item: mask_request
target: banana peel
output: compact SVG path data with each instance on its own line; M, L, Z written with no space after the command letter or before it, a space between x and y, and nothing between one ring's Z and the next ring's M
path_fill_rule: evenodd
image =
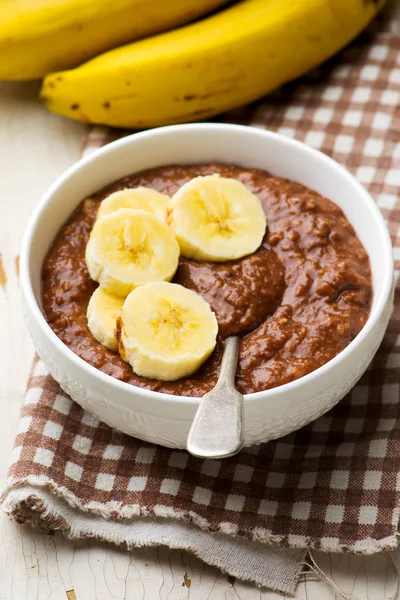
M109 51L74 69L50 74L45 78L41 92L41 99L51 111L76 120L118 127L139 129L169 124L201 120L251 102L308 71L330 57L362 31L384 5L386 0L243 0L214 15L190 25Z
M116 0L37 0L0 0L0 79L11 80L22 80L39 78L52 71L74 67L107 50L159 32L178 27L210 12L227 2L226 0Z

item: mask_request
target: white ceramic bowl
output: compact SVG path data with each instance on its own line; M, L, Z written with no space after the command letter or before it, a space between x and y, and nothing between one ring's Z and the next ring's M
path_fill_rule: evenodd
M391 313L393 301L393 268L391 242L381 214L369 194L347 171L325 155L301 143L270 132L248 127L222 124L191 124L167 127L135 134L110 144L68 170L48 191L34 211L24 237L21 255L21 283L28 326L38 352L52 375L74 400L108 424L136 437L167 446L181 448L185 447L188 431L198 405L199 399L161 394L129 385L100 372L77 356L62 343L46 322L41 311L41 269L43 260L58 230L84 197L119 178L140 170L170 164L201 163L210 161L235 163L242 166L263 168L277 175L293 179L317 191L339 205L355 229L370 257L374 291L371 314L362 331L339 355L317 370L297 380L274 389L247 395L245 399L245 445L251 445L280 437L310 422L334 406L354 385L366 369L381 342Z

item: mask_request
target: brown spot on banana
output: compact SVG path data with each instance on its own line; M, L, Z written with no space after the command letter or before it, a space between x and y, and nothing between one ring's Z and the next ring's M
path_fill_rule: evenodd
M232 88L230 86L229 88L221 89L205 94L189 94L185 95L182 97L174 97L173 101L177 102L186 101L184 102L189 102L193 100L204 100L220 94L228 93L230 92Z
M209 114L210 109L200 109L202 110L198 110L191 112L193 113L188 113L186 116L190 117L195 116L203 116L207 114Z
M106 109L110 109L111 105L111 103L107 101L103 103L103 107Z
M172 122L182 122L182 119L189 119L193 118L194 119L199 118L203 116L209 116L213 111L212 109L208 108L206 109L202 109L194 111L190 113L186 113L178 116L173 117L169 120Z
M92 122L90 118L82 111L82 108L80 104L75 103L70 106L70 110L74 113L73 119L81 121L83 122L90 123ZM80 116L75 116L78 112Z
M197 99L200 100L206 99L214 95L214 93L208 93L206 94L201 94L203 95L197 94L188 94L182 97L184 101L189 101Z

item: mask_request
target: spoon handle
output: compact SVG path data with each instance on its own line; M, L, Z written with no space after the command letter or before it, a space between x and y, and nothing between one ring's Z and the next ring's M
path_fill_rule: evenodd
M239 338L232 336L226 340L218 381L213 389L202 398L191 427L187 442L187 450L195 456L203 458L224 458L235 454L242 448L244 439L244 407L243 396L235 389L235 379L239 350Z

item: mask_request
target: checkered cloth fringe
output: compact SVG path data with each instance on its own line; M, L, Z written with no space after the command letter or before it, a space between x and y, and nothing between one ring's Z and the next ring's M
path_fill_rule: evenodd
M399 391L400 359L400 292L397 286L394 313L382 345L371 366L352 392L330 412L308 426L275 442L243 450L238 456L221 461L201 461L182 451L172 451L136 440L111 429L73 403L49 376L42 362L36 362L20 420L8 482L8 493L22 486L44 487L71 506L116 520L138 515L157 516L189 521L206 530L292 548L311 547L334 552L370 553L396 547L400 512L400 414ZM246 124L269 129L305 142L328 154L349 169L372 194L388 223L394 246L396 266L400 264L400 38L390 33L370 32L318 70L252 106L229 113L218 120ZM16 518L26 518L29 511L45 515L45 507L34 502L14 505L10 513ZM95 127L87 142L87 151L108 142L114 134ZM50 524L62 528L64 523Z

